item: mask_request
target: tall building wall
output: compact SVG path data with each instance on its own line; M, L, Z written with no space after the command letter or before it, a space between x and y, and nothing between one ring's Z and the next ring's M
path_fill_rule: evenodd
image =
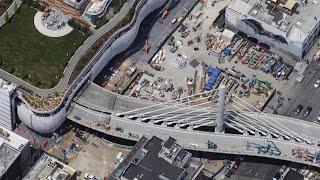
M257 18L253 17L249 14L243 14L232 8L228 6L226 9L225 19L227 25L233 27L239 31L240 31L251 37L256 39L263 43L267 44L272 47L283 51L289 53L293 57L297 59L301 59L308 51L315 42L316 38L319 34L320 27L320 23L318 21L318 25L314 26L313 30L309 32L306 39L300 39L296 41L291 38L288 33L291 31L295 31L295 26L291 27L292 29L285 32L273 26L262 21ZM275 35L280 37L287 42L285 43L275 38L262 34L257 33L253 28L261 28L259 27L254 27L255 25L254 23L250 25L244 21L254 21L258 24L260 24L264 31L268 32ZM299 31L301 30L296 30Z
M0 125L5 127L6 129L13 130L13 127L15 123L14 118L15 114L14 107L14 99L13 101L15 94L15 86L11 85L10 85L5 81L1 79L0 80Z

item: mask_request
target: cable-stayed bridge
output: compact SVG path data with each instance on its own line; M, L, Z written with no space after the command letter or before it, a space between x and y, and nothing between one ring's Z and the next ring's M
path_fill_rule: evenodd
M155 135L165 138L169 136L176 138L181 145L188 149L201 151L266 157L273 158L306 164L314 166L320 167L320 148L319 144L320 134L320 127L308 122L272 114L267 114L260 111L242 99L234 95L230 96L226 99L225 87L174 100L169 102L157 103L123 96L109 92L96 85L91 83L87 89L73 104L69 111L68 118L81 124L113 136L137 141L140 136L145 135ZM81 117L80 122L76 117Z

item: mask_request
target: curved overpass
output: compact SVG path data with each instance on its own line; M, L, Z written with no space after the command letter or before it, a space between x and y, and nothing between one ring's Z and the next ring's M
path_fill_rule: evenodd
M71 110L68 115L68 118L80 124L112 136L130 140L137 141L141 135L155 135L164 138L171 136L178 140L179 143L188 149L200 151L266 157L301 163L310 165L320 167L319 155L320 149L319 143L320 135L320 127L315 126L311 123L286 117L270 114L264 114L244 111L240 114L247 117L255 123L250 124L246 124L238 119L238 121L226 121L229 125L226 133L217 133L210 130L204 130L200 127L211 127L216 126L216 108L209 109L211 113L200 117L196 114L204 114L209 111L203 110L197 112L193 109L183 109L183 106L176 107L169 104L160 104L156 107L153 103L119 95L107 91L92 83L83 94L73 104ZM146 113L142 116L143 111L133 109L139 109L153 113L146 117ZM216 148L209 148L208 141L215 143ZM227 120L228 114L232 114L234 110L229 109L225 112ZM230 129L238 130L241 133L230 133ZM168 111L174 112L171 115L164 113L164 108ZM101 101L97 101L96 94L100 94ZM129 111L133 113L122 116L119 115ZM266 125L258 124L258 122L263 119ZM82 118L80 121L74 118L77 116ZM137 118L133 118L136 114L140 114ZM157 112L153 109L163 109ZM270 131L265 134L261 133L264 131ZM183 127L186 123L189 127ZM180 111L175 110L180 107ZM192 116L190 112L195 112ZM267 125L267 121L272 122ZM151 109L147 110L148 105ZM189 117L185 115L189 113Z
M149 14L162 6L166 3L166 0L141 0L137 6L135 12L134 16L132 20L129 24L122 28L112 35L104 46L100 50L91 61L84 69L72 84L67 90L61 103L54 110L45 112L35 110L29 105L20 94L19 97L24 103L18 105L18 115L19 119L31 128L36 131L40 133L50 133L56 130L63 122L66 118L66 109L70 104L75 95L84 84L89 80L94 79L106 64L116 55L122 52L128 48L133 42L138 33L139 28L141 23L145 18ZM51 124L50 128L44 126Z

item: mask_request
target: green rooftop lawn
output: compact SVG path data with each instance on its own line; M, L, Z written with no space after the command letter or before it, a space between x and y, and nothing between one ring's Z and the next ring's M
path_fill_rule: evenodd
M62 76L65 67L73 54L88 36L87 34L84 34L75 30L63 37L53 38L45 36L38 32L34 26L33 21L36 11L23 3L18 13L16 13L10 21L0 28L0 67L6 71L40 88L52 88L57 84Z

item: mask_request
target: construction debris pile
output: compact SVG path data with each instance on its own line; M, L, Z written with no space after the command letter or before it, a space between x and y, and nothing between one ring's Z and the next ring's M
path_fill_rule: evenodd
M45 142L45 151L46 151L54 156L64 160L65 162L69 162L72 159L76 158L79 153L82 149L83 145L89 143L87 140L90 134L87 132L81 131L81 130L77 128L73 128L72 131L71 131L66 134L62 136L57 135L59 134L53 133L52 138L48 141Z
M233 68L230 69L226 68L217 67L215 68L207 65L203 63L204 72L201 78L200 87L200 92L205 91L209 91L213 89L217 89L221 85L226 85L227 91L227 95L230 100L232 96L235 95L241 98L246 97L248 102L257 108L261 110L265 107L265 103L267 102L269 98L273 96L275 92L275 89L271 87L270 83L266 81L258 80L254 75L250 80L243 74L237 70Z
M219 63L223 63L224 59L232 60L236 63L240 62L241 64L246 65L250 68L272 74L273 77L277 79L286 80L291 72L293 71L293 67L289 64L285 63L281 57L269 51L268 48L260 44L256 44L237 35L229 35L227 38L224 34L225 31L229 32L229 30L224 30L222 33L211 29L211 32L206 34L205 39L205 44L209 55L213 55L219 58Z
M150 63L150 67L156 70L157 71L162 71L164 70L163 67L160 66L160 65L166 58L164 54L165 51L161 49L160 49L158 53L153 57Z
M144 74L141 78L136 86L130 91L129 95L134 97L138 97L145 100L162 101L170 100L171 99L175 99L179 93L176 92L171 79L169 78L158 77L153 81L152 77L146 74Z
M110 71L112 75L107 78L105 78L104 83L103 81L102 86L111 91L114 92L121 94L124 94L128 88L129 88L132 83L137 77L140 73L140 71L136 68L135 63L130 59L128 59L124 61L118 69L111 68Z
M226 40L223 38L222 37L221 33L213 31L211 33L207 33L207 35L205 37L205 41L206 47L209 52L207 53L210 55L214 55L218 57L222 56L223 54L224 49L230 46L230 42Z
M284 63L281 57L275 54L270 52L259 46L247 41L238 40L235 42L241 41L243 45L239 45L239 53L235 56L234 60L238 62L242 62L240 63L246 65L251 68L263 71L263 72L272 74L274 78L283 80L288 78L289 74L292 72L293 68L292 66L286 63Z

